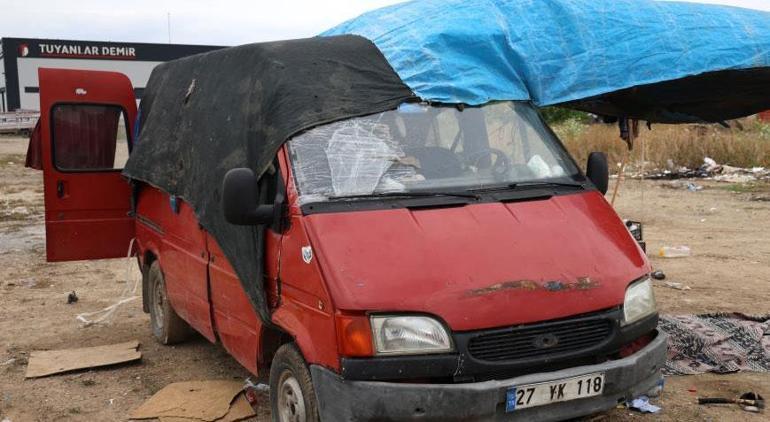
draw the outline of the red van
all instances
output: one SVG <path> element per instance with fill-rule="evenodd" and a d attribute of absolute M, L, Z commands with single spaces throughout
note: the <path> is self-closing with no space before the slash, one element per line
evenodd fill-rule
<path fill-rule="evenodd" d="M 657 330 L 657 313 L 645 253 L 603 196 L 607 188 L 607 162 L 602 154 L 593 153 L 584 175 L 531 103 L 505 101 L 467 107 L 409 101 L 383 111 L 320 123 L 297 133 L 281 145 L 261 178 L 251 168 L 230 168 L 221 185 L 221 213 L 229 224 L 265 226 L 262 288 L 270 320 L 258 313 L 244 285 L 217 239 L 201 225 L 202 217 L 186 200 L 148 182 L 125 179 L 119 170 L 137 146 L 133 123 L 139 121 L 131 82 L 122 74 L 104 72 L 40 69 L 41 154 L 45 188 L 46 253 L 50 261 L 124 257 L 131 239 L 143 276 L 143 307 L 150 314 L 153 333 L 163 345 L 183 341 L 193 330 L 222 347 L 258 378 L 269 379 L 273 420 L 558 420 L 605 410 L 654 388 L 660 382 L 667 337 Z M 202 83 L 194 78 L 180 108 Z M 172 164 L 159 162 L 156 169 Z"/>

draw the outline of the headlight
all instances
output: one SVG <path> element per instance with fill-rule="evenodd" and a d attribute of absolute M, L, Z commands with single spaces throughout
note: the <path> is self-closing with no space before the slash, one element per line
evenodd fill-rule
<path fill-rule="evenodd" d="M 634 283 L 627 288 L 624 301 L 624 325 L 628 325 L 656 312 L 657 310 L 651 281 L 648 277 L 644 279 Z"/>
<path fill-rule="evenodd" d="M 371 323 L 376 351 L 377 354 L 419 354 L 447 352 L 452 351 L 452 344 L 449 336 L 442 324 L 433 318 L 422 316 L 371 316 Z"/>

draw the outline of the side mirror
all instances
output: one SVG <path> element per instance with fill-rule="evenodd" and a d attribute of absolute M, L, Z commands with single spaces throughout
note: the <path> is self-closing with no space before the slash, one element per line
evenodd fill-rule
<path fill-rule="evenodd" d="M 609 176 L 608 164 L 606 155 L 601 152 L 591 152 L 588 158 L 586 176 L 596 187 L 602 194 L 606 194 L 608 190 Z"/>
<path fill-rule="evenodd" d="M 258 194 L 258 181 L 253 171 L 247 168 L 236 168 L 228 171 L 223 179 L 222 192 L 222 201 L 223 211 L 226 219 L 229 223 L 237 225 L 256 225 L 269 224 L 272 222 L 274 214 L 274 205 L 259 205 Z"/>

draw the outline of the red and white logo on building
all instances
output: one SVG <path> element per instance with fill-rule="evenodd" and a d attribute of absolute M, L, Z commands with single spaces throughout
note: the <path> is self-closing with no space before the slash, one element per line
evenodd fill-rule
<path fill-rule="evenodd" d="M 18 47 L 18 52 L 19 56 L 24 57 L 28 56 L 29 52 L 29 48 L 27 44 L 20 44 Z"/>

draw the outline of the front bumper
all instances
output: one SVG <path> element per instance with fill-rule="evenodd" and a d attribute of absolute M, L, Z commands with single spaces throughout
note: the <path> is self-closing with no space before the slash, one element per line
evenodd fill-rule
<path fill-rule="evenodd" d="M 314 387 L 317 395 L 322 421 L 408 420 L 414 419 L 443 421 L 452 420 L 530 420 L 547 421 L 568 419 L 611 409 L 619 403 L 645 393 L 656 385 L 661 377 L 660 371 L 665 362 L 667 338 L 666 333 L 658 332 L 654 340 L 632 356 L 599 364 L 582 366 L 551 372 L 530 374 L 503 380 L 456 384 L 424 384 L 345 380 L 338 375 L 320 366 L 314 365 L 310 367 Z M 519 410 L 512 413 L 505 413 L 505 400 L 507 388 L 516 385 L 545 382 L 578 376 L 596 372 L 605 372 L 605 386 L 604 395 Z"/>

